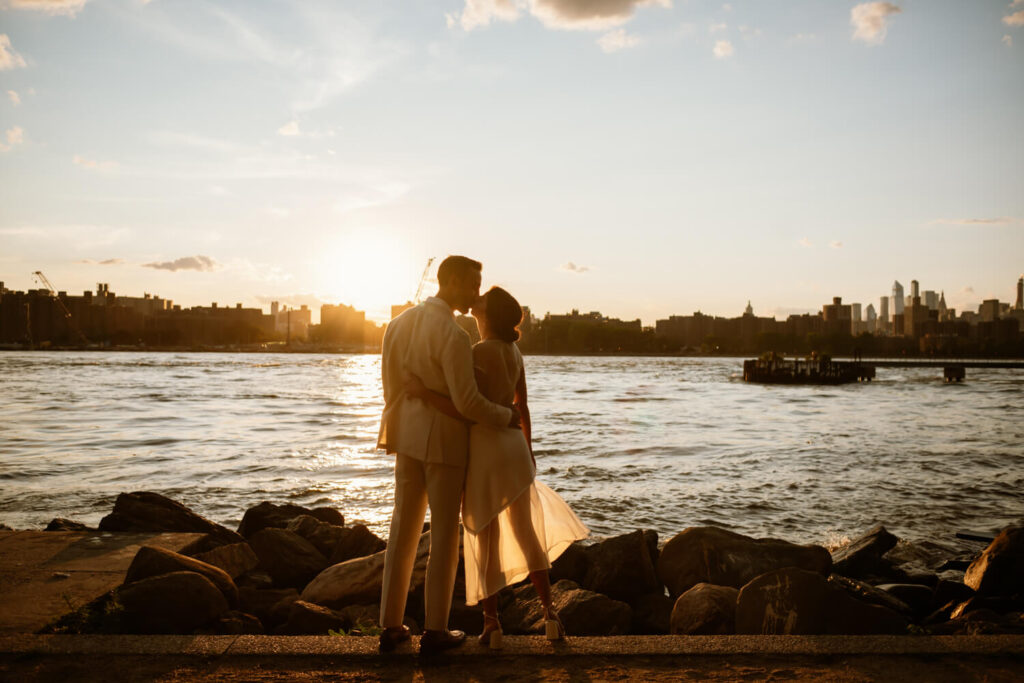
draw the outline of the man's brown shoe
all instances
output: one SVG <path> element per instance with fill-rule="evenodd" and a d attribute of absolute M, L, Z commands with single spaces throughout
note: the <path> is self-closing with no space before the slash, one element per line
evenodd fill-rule
<path fill-rule="evenodd" d="M 420 640 L 420 656 L 430 656 L 449 649 L 457 647 L 465 641 L 466 635 L 463 631 L 457 630 L 446 631 L 430 630 L 426 630 Z"/>
<path fill-rule="evenodd" d="M 404 625 L 400 627 L 385 628 L 379 638 L 379 651 L 382 653 L 392 652 L 400 643 L 410 640 L 411 635 L 410 629 Z"/>

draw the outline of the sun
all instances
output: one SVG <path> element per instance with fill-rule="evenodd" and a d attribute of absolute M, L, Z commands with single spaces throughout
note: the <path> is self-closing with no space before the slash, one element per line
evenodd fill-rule
<path fill-rule="evenodd" d="M 349 230 L 327 243 L 317 262 L 317 283 L 321 298 L 329 303 L 350 305 L 366 312 L 368 320 L 385 321 L 389 319 L 391 305 L 404 303 L 414 297 L 422 272 L 423 264 L 417 264 L 407 241 L 394 234 L 374 229 Z"/>

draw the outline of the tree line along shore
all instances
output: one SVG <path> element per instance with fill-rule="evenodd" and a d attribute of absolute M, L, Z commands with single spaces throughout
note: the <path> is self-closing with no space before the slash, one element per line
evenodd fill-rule
<path fill-rule="evenodd" d="M 552 564 L 553 599 L 569 635 L 675 634 L 680 635 L 774 634 L 961 634 L 1024 633 L 1024 527 L 1006 527 L 984 549 L 966 555 L 936 542 L 908 542 L 878 525 L 836 551 L 772 538 L 753 538 L 715 527 L 689 527 L 663 541 L 654 530 L 638 530 L 589 544 L 574 543 Z M 119 494 L 111 513 L 100 520 L 99 532 L 188 532 L 204 534 L 179 552 L 144 545 L 133 558 L 122 585 L 49 624 L 44 633 L 376 635 L 385 543 L 362 524 L 347 524 L 340 510 L 263 502 L 245 511 L 237 530 L 228 529 L 155 492 Z M 540 633 L 544 622 L 540 603 L 529 581 L 503 589 L 498 600 L 503 628 L 510 634 Z M 407 624 L 416 632 L 423 621 L 423 588 L 430 533 L 427 524 L 419 543 L 407 610 Z M 460 560 L 450 626 L 478 633 L 482 625 L 481 608 L 465 606 L 463 568 Z M 81 523 L 57 518 L 46 529 L 50 531 L 94 531 Z"/>

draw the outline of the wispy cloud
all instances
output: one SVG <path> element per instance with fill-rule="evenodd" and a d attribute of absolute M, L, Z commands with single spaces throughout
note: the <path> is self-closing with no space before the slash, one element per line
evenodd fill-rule
<path fill-rule="evenodd" d="M 728 58 L 734 55 L 734 48 L 731 42 L 727 40 L 720 40 L 715 43 L 712 51 L 715 57 L 719 59 L 723 59 Z"/>
<path fill-rule="evenodd" d="M 611 53 L 634 47 L 640 44 L 642 41 L 638 36 L 634 35 L 628 34 L 625 29 L 620 28 L 605 34 L 596 41 L 604 53 Z"/>
<path fill-rule="evenodd" d="M 1011 48 L 1013 44 L 1013 40 L 1011 35 L 1007 34 L 1002 37 L 1001 41 L 1006 45 Z"/>
<path fill-rule="evenodd" d="M 1003 23 L 1010 26 L 1020 26 L 1024 25 L 1024 9 L 1002 17 Z M 1016 6 L 1016 2 L 1015 4 L 1010 7 Z"/>
<path fill-rule="evenodd" d="M 539 20 L 547 28 L 567 30 L 606 30 L 622 25 L 631 19 L 638 7 L 651 6 L 672 7 L 671 0 L 466 0 L 462 11 L 447 14 L 446 19 L 449 27 L 458 26 L 467 31 L 487 26 L 494 21 L 516 21 L 524 11 Z"/>
<path fill-rule="evenodd" d="M 9 36 L 6 34 L 0 34 L 0 71 L 11 70 L 17 68 L 22 68 L 26 66 L 26 61 L 18 52 L 13 49 Z"/>
<path fill-rule="evenodd" d="M 19 126 L 13 126 L 5 131 L 6 144 L 0 143 L 0 151 L 8 151 L 17 145 L 23 143 L 24 139 L 24 130 Z"/>
<path fill-rule="evenodd" d="M 220 264 L 212 257 L 201 255 L 185 257 L 176 259 L 172 261 L 158 262 L 154 262 L 143 264 L 144 267 L 175 272 L 182 270 L 187 270 L 205 272 L 210 272 L 220 269 Z"/>
<path fill-rule="evenodd" d="M 844 245 L 842 241 L 834 240 L 829 243 L 829 246 L 834 249 L 839 249 L 843 248 Z"/>
<path fill-rule="evenodd" d="M 559 266 L 559 270 L 576 274 L 582 274 L 587 272 L 591 269 L 589 266 L 579 265 L 571 261 Z"/>
<path fill-rule="evenodd" d="M 78 264 L 93 265 L 120 265 L 125 264 L 125 260 L 120 258 L 109 258 L 103 260 L 81 259 L 74 262 Z"/>
<path fill-rule="evenodd" d="M 1003 216 L 1001 217 L 976 218 L 939 219 L 931 222 L 932 224 L 949 225 L 980 226 L 986 226 L 1007 225 L 1019 223 L 1024 223 L 1024 219 L 1015 217 Z"/>
<path fill-rule="evenodd" d="M 74 164 L 78 165 L 91 170 L 113 170 L 118 165 L 114 162 L 108 161 L 99 161 L 87 159 L 78 155 L 74 155 L 72 160 Z"/>
<path fill-rule="evenodd" d="M 796 241 L 797 245 L 804 248 L 810 248 L 814 245 L 806 236 Z"/>
<path fill-rule="evenodd" d="M 879 44 L 884 41 L 887 31 L 887 18 L 902 11 L 900 7 L 890 2 L 870 2 L 857 5 L 851 9 L 850 21 L 854 29 L 853 40 L 859 40 L 869 44 Z"/>
<path fill-rule="evenodd" d="M 724 31 L 728 29 L 728 24 L 724 23 L 714 23 L 709 26 L 709 33 L 713 34 Z"/>
<path fill-rule="evenodd" d="M 284 136 L 298 136 L 300 133 L 298 122 L 294 120 L 280 127 L 277 131 L 278 134 Z"/>
<path fill-rule="evenodd" d="M 17 92 L 13 90 L 7 90 L 6 93 L 9 99 L 14 106 L 17 106 L 21 104 L 21 98 Z"/>
<path fill-rule="evenodd" d="M 73 17 L 85 6 L 87 0 L 7 0 L 6 4 L 10 7 L 15 9 L 39 11 L 51 15 L 61 15 Z"/>

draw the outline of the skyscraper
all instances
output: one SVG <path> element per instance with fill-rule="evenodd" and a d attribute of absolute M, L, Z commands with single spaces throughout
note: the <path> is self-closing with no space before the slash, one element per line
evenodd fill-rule
<path fill-rule="evenodd" d="M 911 292 L 910 294 L 911 300 L 920 296 L 919 288 L 919 284 L 916 279 L 911 281 Z"/>
<path fill-rule="evenodd" d="M 879 302 L 879 319 L 884 324 L 888 324 L 889 320 L 889 297 L 885 296 L 881 296 Z"/>
<path fill-rule="evenodd" d="M 904 310 L 904 287 L 897 281 L 895 281 L 892 290 L 892 296 L 893 300 L 892 304 L 892 312 L 893 316 L 902 314 Z"/>
<path fill-rule="evenodd" d="M 932 290 L 927 290 L 922 293 L 922 300 L 925 306 L 932 310 L 938 310 L 938 302 L 939 298 L 937 293 Z"/>
<path fill-rule="evenodd" d="M 1024 309 L 1024 276 L 1018 279 L 1017 287 L 1017 291 L 1016 300 L 1014 308 L 1019 311 Z"/>

